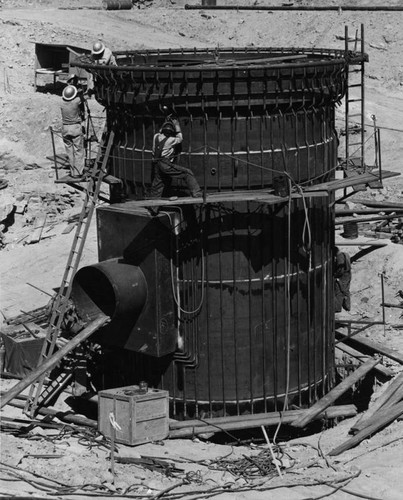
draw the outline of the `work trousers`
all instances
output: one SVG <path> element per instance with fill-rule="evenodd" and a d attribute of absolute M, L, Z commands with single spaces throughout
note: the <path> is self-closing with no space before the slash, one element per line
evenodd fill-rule
<path fill-rule="evenodd" d="M 85 161 L 84 139 L 81 124 L 73 124 L 71 125 L 63 125 L 62 134 L 66 152 L 67 153 L 70 165 L 70 174 L 74 176 L 82 176 L 84 171 Z"/>
<path fill-rule="evenodd" d="M 165 187 L 170 185 L 172 179 L 179 179 L 185 181 L 192 197 L 203 196 L 199 185 L 192 171 L 189 169 L 170 162 L 169 160 L 161 159 L 155 162 L 155 172 L 150 191 L 151 198 L 160 198 Z"/>
<path fill-rule="evenodd" d="M 346 274 L 339 278 L 335 280 L 335 312 L 340 312 L 343 310 L 350 311 L 351 307 L 350 293 L 350 289 L 351 275 L 346 273 Z"/>

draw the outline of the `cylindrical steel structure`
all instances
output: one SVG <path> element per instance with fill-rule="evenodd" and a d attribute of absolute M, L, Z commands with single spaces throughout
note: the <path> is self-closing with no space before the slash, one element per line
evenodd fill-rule
<path fill-rule="evenodd" d="M 205 409 L 210 413 L 256 412 L 281 407 L 285 402 L 311 403 L 332 386 L 334 365 L 333 288 L 332 268 L 333 224 L 332 196 L 324 192 L 311 197 L 302 192 L 305 185 L 332 180 L 336 166 L 338 141 L 334 121 L 335 107 L 344 95 L 348 65 L 360 56 L 332 49 L 243 49 L 146 51 L 116 53 L 118 67 L 100 67 L 83 58 L 78 64 L 94 74 L 96 98 L 107 107 L 107 127 L 115 129 L 116 138 L 110 163 L 111 173 L 124 181 L 133 199 L 142 198 L 150 185 L 152 138 L 170 112 L 179 118 L 184 138 L 180 163 L 192 169 L 207 196 L 205 204 L 192 207 L 179 206 L 173 210 L 182 223 L 172 225 L 171 276 L 175 310 L 182 340 L 170 359 L 157 360 L 138 353 L 134 353 L 135 377 L 170 390 L 174 416 L 196 414 Z M 224 197 L 216 203 L 209 203 L 208 193 L 223 193 Z M 171 192 L 184 195 L 183 186 L 171 184 Z M 169 211 L 158 218 L 169 224 L 172 220 Z M 269 199 L 274 187 L 283 198 Z M 121 256 L 131 241 L 127 241 L 122 245 Z M 107 242 L 99 235 L 104 250 Z"/>

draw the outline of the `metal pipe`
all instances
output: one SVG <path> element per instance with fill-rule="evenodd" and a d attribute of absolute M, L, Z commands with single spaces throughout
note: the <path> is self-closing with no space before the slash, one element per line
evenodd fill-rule
<path fill-rule="evenodd" d="M 232 5 L 228 6 L 220 5 L 192 5 L 186 4 L 184 8 L 187 10 L 231 10 L 270 11 L 335 11 L 339 12 L 346 11 L 403 11 L 403 6 L 388 6 L 384 5 L 376 6 L 357 6 L 353 5 L 339 6 L 292 6 L 288 5 L 276 6 L 258 6 Z"/>
<path fill-rule="evenodd" d="M 216 418 L 201 421 L 197 420 L 192 420 L 184 422 L 171 422 L 169 437 L 171 439 L 189 437 L 200 434 L 213 433 L 224 431 L 238 430 L 256 428 L 262 426 L 276 425 L 280 422 L 283 424 L 289 424 L 298 418 L 302 418 L 310 410 L 288 410 L 281 412 L 274 412 L 265 414 L 247 415 L 230 417 Z M 353 405 L 329 406 L 325 411 L 315 416 L 314 419 L 327 418 L 336 418 L 342 416 L 348 417 L 357 415 L 357 408 Z"/>

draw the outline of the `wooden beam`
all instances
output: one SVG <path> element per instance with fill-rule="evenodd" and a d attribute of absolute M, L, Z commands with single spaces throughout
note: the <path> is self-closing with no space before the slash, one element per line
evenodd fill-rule
<path fill-rule="evenodd" d="M 100 314 L 74 337 L 70 340 L 61 348 L 48 358 L 13 387 L 1 398 L 0 409 L 2 408 L 29 386 L 37 381 L 39 377 L 53 368 L 61 361 L 63 357 L 88 338 L 96 331 L 108 322 L 110 318 L 104 314 Z"/>
<path fill-rule="evenodd" d="M 369 240 L 357 239 L 352 240 L 347 239 L 343 239 L 337 238 L 335 242 L 336 247 L 337 246 L 370 246 L 379 247 L 388 246 L 390 240 L 386 240 L 381 241 L 378 239 L 367 239 Z"/>
<path fill-rule="evenodd" d="M 366 438 L 393 421 L 403 414 L 403 401 L 390 408 L 386 408 L 385 410 L 381 410 L 370 419 L 367 423 L 368 425 L 353 437 L 329 452 L 329 456 L 336 456 L 357 445 Z"/>
<path fill-rule="evenodd" d="M 262 425 L 268 426 L 273 425 L 277 425 L 280 421 L 284 424 L 289 424 L 298 417 L 304 415 L 308 410 L 287 410 L 289 411 L 249 415 L 224 417 L 215 418 L 203 420 L 175 421 L 170 421 L 170 429 L 169 438 L 182 438 L 200 434 L 256 428 Z M 315 417 L 316 419 L 325 418 L 350 417 L 354 416 L 358 413 L 355 405 L 341 405 L 331 407 L 322 412 Z"/>
<path fill-rule="evenodd" d="M 381 220 L 389 220 L 398 219 L 403 217 L 403 214 L 395 214 L 393 215 L 381 215 L 370 217 L 347 217 L 343 219 L 338 219 L 335 221 L 335 225 L 341 225 L 345 223 L 352 222 L 363 223 L 367 222 L 371 222 Z"/>
<path fill-rule="evenodd" d="M 339 344 L 336 346 L 336 350 L 337 350 L 350 356 L 356 359 L 361 363 L 366 361 L 371 357 L 355 349 L 350 346 L 343 344 Z M 382 377 L 389 379 L 394 378 L 395 373 L 380 363 L 373 368 L 376 373 Z"/>
<path fill-rule="evenodd" d="M 382 201 L 361 200 L 357 199 L 352 199 L 351 201 L 355 203 L 364 205 L 365 206 L 373 208 L 378 208 L 380 212 L 381 211 L 385 209 L 390 209 L 403 210 L 403 203 L 395 202 L 391 202 L 386 200 Z"/>
<path fill-rule="evenodd" d="M 368 425 L 367 423 L 372 416 L 382 408 L 386 408 L 391 406 L 403 399 L 403 371 L 393 380 L 385 390 L 367 410 L 361 418 L 351 427 L 350 432 L 354 434 L 358 432 Z"/>
<path fill-rule="evenodd" d="M 327 408 L 351 387 L 367 374 L 381 360 L 372 358 L 364 363 L 327 394 L 316 403 L 301 417 L 292 422 L 292 427 L 302 428 L 307 425 L 322 412 Z"/>
<path fill-rule="evenodd" d="M 303 191 L 307 191 L 324 190 L 333 191 L 361 184 L 367 184 L 379 179 L 378 175 L 375 175 L 371 173 L 363 173 L 365 174 L 360 174 L 353 177 L 347 177 L 343 179 L 339 179 L 317 184 L 313 186 L 305 187 Z M 400 175 L 400 173 L 388 171 L 384 171 L 382 174 L 383 178 L 388 178 L 398 176 Z"/>
<path fill-rule="evenodd" d="M 76 414 L 70 411 L 64 412 L 56 410 L 52 408 L 39 408 L 36 413 L 46 416 L 51 416 L 57 418 L 63 422 L 77 425 L 90 427 L 97 428 L 97 421 L 88 418 L 82 415 Z M 25 402 L 14 399 L 14 400 L 7 403 L 11 406 L 23 410 L 25 407 Z"/>
<path fill-rule="evenodd" d="M 373 354 L 377 353 L 383 355 L 392 359 L 403 365 L 403 354 L 367 339 L 363 339 L 351 338 L 346 334 L 339 331 L 336 331 L 337 338 L 344 339 L 350 344 L 357 347 L 360 350 L 364 348 L 366 352 L 370 352 Z"/>

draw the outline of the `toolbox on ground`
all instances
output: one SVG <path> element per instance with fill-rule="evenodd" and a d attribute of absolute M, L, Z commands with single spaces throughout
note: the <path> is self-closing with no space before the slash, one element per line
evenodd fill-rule
<path fill-rule="evenodd" d="M 165 439 L 169 433 L 169 414 L 168 391 L 153 389 L 141 389 L 136 385 L 105 390 L 98 392 L 98 430 L 105 436 L 113 439 L 118 443 L 129 445 L 135 445 Z M 114 431 L 114 437 L 112 431 L 111 417 L 117 424 Z"/>

